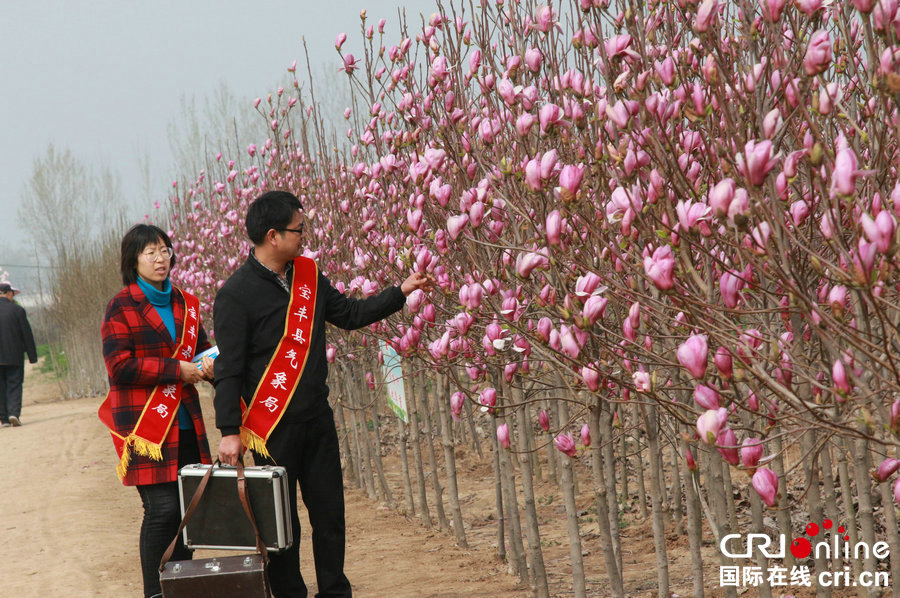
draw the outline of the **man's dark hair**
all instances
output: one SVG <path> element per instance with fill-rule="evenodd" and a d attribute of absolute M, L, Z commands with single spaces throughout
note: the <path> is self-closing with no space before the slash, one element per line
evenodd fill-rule
<path fill-rule="evenodd" d="M 303 209 L 300 200 L 290 192 L 282 191 L 270 191 L 261 195 L 253 201 L 248 210 L 245 221 L 248 236 L 255 245 L 259 245 L 264 241 L 266 234 L 270 229 L 281 230 L 289 226 L 294 216 L 294 213 Z"/>
<path fill-rule="evenodd" d="M 140 255 L 148 245 L 163 242 L 167 247 L 172 248 L 172 243 L 166 232 L 156 226 L 144 224 L 136 224 L 123 236 L 121 247 L 121 263 L 120 268 L 123 282 L 126 286 L 137 282 L 137 263 Z M 170 268 L 175 266 L 176 259 L 173 251 L 170 261 Z"/>

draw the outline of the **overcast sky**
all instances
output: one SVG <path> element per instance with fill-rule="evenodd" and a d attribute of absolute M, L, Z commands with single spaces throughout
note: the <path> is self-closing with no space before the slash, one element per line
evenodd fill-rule
<path fill-rule="evenodd" d="M 336 35 L 344 30 L 349 36 L 344 50 L 360 54 L 359 12 L 364 7 L 373 26 L 382 16 L 388 20 L 385 41 L 399 42 L 398 7 L 406 5 L 409 23 L 414 29 L 419 11 L 431 14 L 437 3 L 390 0 L 253 0 L 29 0 L 20 2 L 4 1 L 0 21 L 0 213 L 0 265 L 7 263 L 11 248 L 25 240 L 27 232 L 19 231 L 16 214 L 36 157 L 44 154 L 50 142 L 60 149 L 67 148 L 89 167 L 104 165 L 121 174 L 123 194 L 136 194 L 141 187 L 138 163 L 142 154 L 150 159 L 156 199 L 164 201 L 174 169 L 167 128 L 180 118 L 182 97 L 205 99 L 223 84 L 237 97 L 248 101 L 274 90 L 293 60 L 303 63 L 302 40 L 305 36 L 314 73 L 328 61 L 336 71 L 341 62 L 333 46 Z"/>

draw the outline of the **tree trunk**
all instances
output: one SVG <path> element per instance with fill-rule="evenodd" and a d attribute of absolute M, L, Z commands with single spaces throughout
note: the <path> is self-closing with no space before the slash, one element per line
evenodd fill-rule
<path fill-rule="evenodd" d="M 697 598 L 704 598 L 702 548 L 702 528 L 703 522 L 699 499 L 697 493 L 698 484 L 696 474 L 690 471 L 685 464 L 685 495 L 687 522 L 687 527 L 693 586 L 693 595 Z M 689 445 L 682 438 L 681 447 L 685 455 Z"/>
<path fill-rule="evenodd" d="M 541 545 L 541 540 L 536 507 L 532 466 L 532 454 L 529 450 L 528 434 L 527 429 L 530 424 L 527 413 L 527 407 L 523 403 L 524 398 L 520 389 L 513 389 L 507 385 L 506 390 L 512 392 L 513 400 L 516 404 L 517 434 L 519 453 L 519 459 L 524 502 L 526 535 L 531 561 L 532 578 L 534 582 L 534 596 L 541 598 L 549 598 L 549 591 L 547 577 Z M 581 576 L 583 588 L 584 580 L 582 568 Z"/>
<path fill-rule="evenodd" d="M 497 556 L 502 561 L 506 561 L 507 556 L 505 535 L 506 537 L 505 522 L 504 496 L 499 451 L 495 440 L 492 460 L 493 466 L 495 493 L 495 499 L 497 510 L 497 520 L 498 524 L 497 529 L 498 538 L 497 545 Z"/>
<path fill-rule="evenodd" d="M 418 503 L 419 514 L 422 520 L 423 525 L 428 529 L 432 528 L 429 506 L 427 501 L 426 484 L 420 442 L 419 422 L 415 387 L 411 381 L 407 386 L 406 398 L 408 403 L 410 424 L 410 437 L 412 448 L 417 483 Z"/>
<path fill-rule="evenodd" d="M 521 525 L 519 517 L 519 509 L 513 467 L 508 454 L 499 444 L 496 434 L 497 422 L 496 416 L 492 416 L 494 450 L 498 453 L 500 464 L 500 469 L 506 519 L 508 527 L 509 547 L 509 555 L 508 562 L 510 566 L 511 573 L 517 574 L 523 583 L 530 583 L 526 557 L 522 538 Z"/>
<path fill-rule="evenodd" d="M 658 440 L 658 426 L 657 411 L 658 407 L 654 404 L 641 407 L 649 447 L 651 475 L 650 479 L 651 485 L 652 524 L 656 557 L 658 581 L 657 595 L 661 598 L 669 598 L 669 584 L 668 561 L 666 543 L 665 516 L 662 506 L 663 487 L 664 481 L 661 476 L 662 467 L 661 462 L 661 452 Z"/>
<path fill-rule="evenodd" d="M 389 509 L 393 510 L 395 506 L 392 492 L 387 482 L 382 461 L 382 444 L 380 431 L 381 427 L 377 406 L 377 400 L 372 407 L 372 413 L 374 425 L 375 441 L 374 450 L 373 448 L 375 466 L 378 478 L 378 487 L 385 503 Z"/>
<path fill-rule="evenodd" d="M 450 531 L 450 525 L 445 512 L 443 502 L 443 489 L 439 478 L 437 462 L 434 446 L 434 430 L 432 423 L 429 405 L 429 396 L 423 374 L 418 374 L 413 378 L 418 382 L 413 386 L 419 390 L 419 395 L 422 399 L 420 404 L 423 423 L 425 430 L 425 440 L 432 480 L 432 484 L 435 495 L 435 506 L 441 531 Z"/>
<path fill-rule="evenodd" d="M 616 483 L 616 466 L 613 440 L 613 414 L 608 404 L 602 406 L 600 421 L 601 437 L 611 440 L 602 444 L 601 449 L 605 474 L 604 481 L 606 486 L 608 519 L 611 533 L 612 547 L 615 553 L 620 576 L 624 578 L 623 553 L 621 546 L 619 523 L 619 504 L 617 500 Z M 628 471 L 623 469 L 623 478 L 628 477 Z M 624 501 L 627 505 L 627 496 Z"/>
<path fill-rule="evenodd" d="M 589 414 L 589 426 L 594 443 L 590 451 L 591 459 L 595 500 L 599 533 L 599 540 L 604 559 L 611 592 L 614 598 L 621 598 L 625 596 L 621 572 L 613 543 L 610 526 L 609 509 L 606 484 L 604 480 L 604 471 L 603 454 L 600 447 L 607 443 L 612 444 L 612 439 L 603 435 L 600 422 L 602 407 L 601 400 L 598 396 L 596 403 L 591 408 Z"/>
<path fill-rule="evenodd" d="M 346 397 L 347 396 L 343 371 L 337 377 L 338 395 L 335 402 L 334 409 L 339 435 L 341 450 L 345 460 L 345 469 L 354 483 L 358 485 L 361 481 L 358 477 L 358 472 L 355 465 L 356 461 L 353 454 L 350 443 L 350 431 L 346 422 L 344 413 Z"/>
<path fill-rule="evenodd" d="M 853 460 L 857 497 L 857 515 L 863 541 L 871 548 L 875 543 L 874 516 L 872 502 L 871 480 L 869 473 L 868 453 L 869 449 L 868 441 L 860 439 L 854 442 L 855 448 L 853 455 Z M 868 556 L 864 560 L 866 570 L 873 573 L 876 569 L 876 560 L 870 549 Z M 867 588 L 867 595 L 871 597 L 876 595 L 876 588 Z M 888 509 L 894 506 L 888 503 Z"/>
<path fill-rule="evenodd" d="M 448 408 L 448 404 L 450 392 L 450 379 L 442 374 L 439 378 L 441 392 L 437 393 L 436 400 L 441 427 L 439 434 L 443 450 L 448 488 L 448 496 L 455 535 L 459 548 L 468 549 L 463 518 L 459 501 L 455 455 L 455 446 L 452 434 L 451 419 Z"/>
<path fill-rule="evenodd" d="M 401 461 L 401 475 L 405 501 L 408 516 L 415 517 L 416 513 L 410 475 L 408 459 L 407 442 L 409 434 L 408 431 L 408 426 L 403 420 L 398 418 L 398 425 L 400 432 L 398 435 L 398 442 Z"/>
<path fill-rule="evenodd" d="M 709 498 L 711 516 L 718 530 L 715 543 L 719 544 L 724 536 L 731 533 L 724 490 L 724 483 L 722 469 L 724 465 L 724 461 L 718 451 L 714 448 L 709 448 L 705 455 L 705 460 L 707 464 L 707 494 Z M 736 588 L 730 586 L 723 588 L 723 594 L 728 598 L 736 598 L 737 594 Z M 733 566 L 731 559 L 720 553 L 720 561 L 722 566 Z"/>

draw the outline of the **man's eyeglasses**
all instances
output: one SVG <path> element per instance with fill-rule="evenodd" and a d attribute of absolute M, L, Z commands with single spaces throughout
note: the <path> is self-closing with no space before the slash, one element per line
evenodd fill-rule
<path fill-rule="evenodd" d="M 295 229 L 289 228 L 284 228 L 276 229 L 280 231 L 290 232 L 294 232 L 300 234 L 302 234 L 304 230 L 304 223 L 300 223 L 299 228 Z"/>
<path fill-rule="evenodd" d="M 173 249 L 169 247 L 165 247 L 160 249 L 149 250 L 141 253 L 141 257 L 146 260 L 151 262 L 155 262 L 161 257 L 164 259 L 170 259 L 174 253 Z"/>

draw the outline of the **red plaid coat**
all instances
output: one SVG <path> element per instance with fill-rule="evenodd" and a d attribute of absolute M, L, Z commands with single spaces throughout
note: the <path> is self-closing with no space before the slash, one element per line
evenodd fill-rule
<path fill-rule="evenodd" d="M 150 389 L 157 385 L 177 382 L 179 378 L 179 360 L 172 357 L 176 347 L 159 315 L 137 284 L 131 284 L 118 293 L 108 304 L 101 329 L 104 358 L 109 377 L 112 420 L 116 432 L 127 437 L 133 430 L 141 414 Z M 134 452 L 124 480 L 125 485 L 143 485 L 177 481 L 179 425 L 176 417 L 162 447 L 163 460 L 158 462 Z M 181 407 L 185 408 L 193 421 L 203 463 L 211 463 L 210 452 L 197 391 L 194 385 L 183 384 Z M 185 309 L 184 297 L 173 289 L 172 306 L 176 329 L 180 335 L 183 328 Z M 196 354 L 211 347 L 201 324 L 197 342 Z"/>

